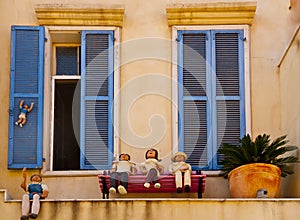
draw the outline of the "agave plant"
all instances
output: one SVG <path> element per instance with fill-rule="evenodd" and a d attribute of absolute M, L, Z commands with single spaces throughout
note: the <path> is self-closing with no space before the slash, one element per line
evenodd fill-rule
<path fill-rule="evenodd" d="M 222 145 L 219 150 L 219 153 L 224 154 L 224 159 L 220 162 L 224 176 L 227 177 L 230 171 L 240 166 L 251 163 L 265 163 L 272 164 L 278 166 L 281 170 L 281 176 L 285 177 L 289 174 L 294 173 L 293 168 L 289 164 L 293 163 L 298 162 L 298 157 L 294 156 L 283 156 L 287 152 L 296 150 L 299 148 L 296 146 L 289 146 L 286 144 L 290 141 L 286 140 L 286 135 L 281 136 L 277 138 L 271 142 L 270 135 L 265 134 L 257 136 L 253 142 L 250 135 L 248 133 L 240 140 L 239 145 L 225 144 Z"/>

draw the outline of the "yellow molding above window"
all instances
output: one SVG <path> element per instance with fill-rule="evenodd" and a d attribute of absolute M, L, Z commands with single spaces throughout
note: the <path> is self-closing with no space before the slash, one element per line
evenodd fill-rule
<path fill-rule="evenodd" d="M 72 8 L 50 7 L 36 7 L 35 10 L 38 22 L 39 25 L 56 26 L 60 25 L 67 26 L 113 26 L 122 27 L 123 25 L 124 12 L 124 8 L 109 9 L 101 8 Z"/>
<path fill-rule="evenodd" d="M 168 26 L 177 25 L 237 25 L 246 24 L 251 25 L 253 21 L 254 16 L 256 9 L 256 2 L 238 2 L 230 3 L 218 2 L 216 3 L 190 4 L 191 5 L 180 4 L 176 4 L 172 6 L 167 7 L 166 12 L 167 12 Z"/>

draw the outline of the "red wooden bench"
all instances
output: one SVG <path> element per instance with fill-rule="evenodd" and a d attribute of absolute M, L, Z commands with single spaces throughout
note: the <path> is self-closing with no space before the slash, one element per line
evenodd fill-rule
<path fill-rule="evenodd" d="M 152 184 L 150 188 L 146 188 L 142 185 L 144 185 L 146 176 L 138 174 L 138 175 L 129 176 L 128 183 L 128 187 L 127 192 L 130 193 L 176 193 L 175 178 L 173 175 L 166 174 L 160 175 L 159 180 L 160 185 L 161 183 L 161 188 L 154 188 Z M 206 175 L 201 173 L 201 171 L 193 171 L 191 177 L 191 185 L 190 192 L 194 193 L 198 193 L 198 198 L 202 198 L 202 194 L 205 191 Z M 110 177 L 108 174 L 99 174 L 98 177 L 100 188 L 102 195 L 103 199 L 109 199 Z"/>

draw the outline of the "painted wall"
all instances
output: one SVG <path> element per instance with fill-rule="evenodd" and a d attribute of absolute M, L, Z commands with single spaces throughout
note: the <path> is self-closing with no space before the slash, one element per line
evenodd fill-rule
<path fill-rule="evenodd" d="M 294 36 L 291 39 L 291 43 L 287 49 L 287 53 L 285 55 L 282 59 L 282 63 L 280 63 L 279 70 L 278 74 L 280 78 L 280 86 L 281 94 L 280 98 L 281 102 L 281 108 L 282 112 L 281 116 L 282 124 L 282 130 L 289 135 L 291 142 L 298 146 L 300 145 L 300 122 L 299 118 L 300 112 L 300 104 L 298 100 L 299 98 L 298 94 L 299 94 L 300 83 L 299 79 L 300 55 L 300 30 L 299 26 Z M 297 195 L 298 198 L 300 194 L 299 184 L 297 184 L 299 180 L 299 166 L 296 166 L 295 173 L 297 174 L 290 177 L 288 182 L 285 187 L 287 195 Z M 298 154 L 299 157 L 299 151 Z"/>
<path fill-rule="evenodd" d="M 299 47 L 297 52 L 289 52 L 289 56 L 281 68 L 280 74 L 278 74 L 278 63 L 290 41 L 292 36 L 299 24 L 298 2 L 289 9 L 290 2 L 279 0 L 257 0 L 257 9 L 252 26 L 250 30 L 251 36 L 250 66 L 251 76 L 251 114 L 252 134 L 254 135 L 264 132 L 270 133 L 273 137 L 286 133 L 292 144 L 300 144 L 297 129 L 299 129 L 299 117 L 296 111 L 300 108 L 293 98 L 286 100 L 284 98 L 297 94 L 298 88 L 296 84 L 300 77 L 295 73 L 299 72 L 299 62 L 290 67 L 289 62 L 294 62 L 294 54 L 299 54 Z M 150 74 L 157 74 L 161 77 L 171 78 L 171 66 L 168 60 L 171 56 L 171 51 L 165 53 L 166 60 L 161 60 L 154 57 L 142 57 L 142 59 L 134 59 L 126 60 L 126 50 L 122 54 L 120 80 L 121 88 L 131 88 L 121 94 L 121 107 L 120 150 L 130 153 L 137 163 L 144 160 L 145 148 L 136 148 L 130 147 L 137 136 L 142 147 L 146 140 L 155 144 L 160 151 L 160 157 L 167 159 L 172 149 L 171 120 L 171 113 L 172 103 L 170 99 L 171 87 L 164 84 L 154 84 L 153 91 L 162 91 L 163 95 L 151 94 L 147 91 L 147 82 L 142 78 Z M 82 5 L 82 0 L 46 0 L 42 1 L 34 0 L 0 0 L 0 51 L 0 86 L 1 90 L 0 97 L 1 104 L 0 129 L 1 138 L 0 143 L 0 189 L 7 189 L 12 198 L 21 198 L 22 192 L 19 186 L 21 179 L 21 171 L 15 170 L 7 170 L 8 115 L 9 97 L 10 32 L 10 25 L 38 25 L 34 10 L 34 4 L 55 4 Z M 114 0 L 105 0 L 100 2 L 95 0 L 85 0 L 84 5 L 99 5 L 107 6 L 114 5 L 123 5 L 125 9 L 124 23 L 121 32 L 121 42 L 125 45 L 130 45 L 129 49 L 133 55 L 142 51 L 146 54 L 147 50 L 154 49 L 149 47 L 145 48 L 142 44 L 130 44 L 136 42 L 143 42 L 143 39 L 149 38 L 171 40 L 171 28 L 167 26 L 166 10 L 167 4 L 186 3 L 220 2 L 216 0 L 211 1 L 193 0 L 154 0 L 150 1 Z M 100 198 L 95 173 L 82 175 L 45 176 L 44 181 L 51 187 L 49 198 Z M 228 197 L 227 181 L 222 178 L 213 175 L 208 178 L 209 185 L 204 196 L 208 198 L 221 198 Z M 282 197 L 299 197 L 300 193 L 298 188 L 299 182 L 299 164 L 296 168 L 298 173 L 293 176 L 283 180 L 284 189 L 282 193 Z M 141 94 L 146 93 L 134 102 L 130 109 L 125 108 L 127 103 L 135 98 L 137 90 Z M 158 133 L 153 132 L 163 126 L 164 130 Z M 62 183 L 67 186 L 72 185 L 72 188 L 62 187 Z M 240 2 L 237 0 L 228 0 L 225 2 Z M 293 81 L 294 85 L 292 91 L 290 85 Z M 44 142 L 49 146 L 49 139 Z M 130 124 L 132 131 L 128 130 Z M 290 77 L 284 77 L 289 73 Z"/>

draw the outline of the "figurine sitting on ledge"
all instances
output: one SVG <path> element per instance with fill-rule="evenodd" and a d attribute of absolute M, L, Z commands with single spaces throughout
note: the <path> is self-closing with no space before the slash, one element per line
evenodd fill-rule
<path fill-rule="evenodd" d="M 129 154 L 122 153 L 119 157 L 119 161 L 115 161 L 113 162 L 111 171 L 110 176 L 111 176 L 110 181 L 110 187 L 109 192 L 113 194 L 117 193 L 118 192 L 123 195 L 127 194 L 128 182 L 128 176 L 131 175 L 135 175 L 137 170 L 134 163 L 130 162 L 130 156 Z M 120 184 L 118 184 L 119 182 L 118 178 L 120 175 Z"/>
<path fill-rule="evenodd" d="M 26 120 L 27 115 L 32 109 L 34 105 L 34 103 L 32 102 L 30 107 L 27 105 L 25 104 L 23 107 L 24 101 L 25 100 L 21 100 L 19 105 L 20 111 L 19 118 L 17 122 L 15 122 L 15 124 L 20 126 L 21 127 L 26 124 L 26 122 L 27 118 Z"/>
<path fill-rule="evenodd" d="M 159 188 L 162 186 L 161 185 L 158 181 L 160 174 L 162 174 L 164 170 L 164 168 L 162 164 L 159 162 L 162 160 L 158 159 L 158 152 L 156 149 L 152 148 L 148 150 L 147 149 L 145 156 L 146 160 L 142 163 L 140 165 L 140 170 L 145 176 L 146 174 L 146 180 L 144 184 L 144 187 L 149 189 L 151 181 L 154 185 L 154 188 Z"/>
<path fill-rule="evenodd" d="M 29 194 L 24 194 L 22 200 L 22 215 L 20 219 L 23 220 L 27 220 L 29 217 L 35 220 L 38 216 L 40 208 L 40 199 L 45 199 L 48 195 L 49 192 L 46 184 L 42 184 L 42 178 L 41 176 L 37 174 L 33 174 L 30 178 L 31 183 L 27 185 L 26 184 L 26 167 L 24 167 L 23 170 L 22 175 L 23 179 L 21 184 L 21 188 L 22 188 Z M 30 200 L 32 200 L 31 214 L 30 212 L 29 214 L 30 208 Z"/>
<path fill-rule="evenodd" d="M 187 155 L 183 152 L 178 152 L 173 155 L 172 154 L 171 160 L 172 162 L 170 166 L 169 167 L 169 173 L 175 176 L 175 181 L 176 185 L 177 193 L 181 193 L 182 191 L 182 177 L 184 177 L 184 191 L 186 192 L 190 192 L 191 182 L 191 171 L 192 173 L 191 165 L 185 162 L 187 158 Z"/>

